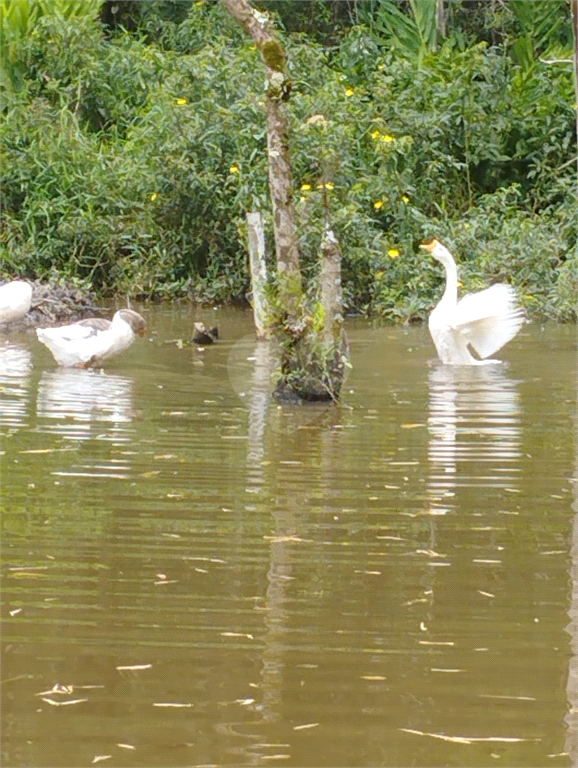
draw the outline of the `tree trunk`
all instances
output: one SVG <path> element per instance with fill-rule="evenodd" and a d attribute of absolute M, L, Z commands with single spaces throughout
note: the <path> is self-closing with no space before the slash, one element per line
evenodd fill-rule
<path fill-rule="evenodd" d="M 266 113 L 267 121 L 267 141 L 269 165 L 269 179 L 275 227 L 274 226 L 277 266 L 280 276 L 288 278 L 292 292 L 300 292 L 301 286 L 300 265 L 293 205 L 291 165 L 289 151 L 289 124 L 284 105 L 290 94 L 292 82 L 286 71 L 284 50 L 273 34 L 272 26 L 267 16 L 253 8 L 247 0 L 222 0 L 226 8 L 254 40 L 265 64 L 268 85 Z"/>
<path fill-rule="evenodd" d="M 267 100 L 266 105 L 269 182 L 272 201 L 277 269 L 277 307 L 274 318 L 268 320 L 279 342 L 281 375 L 275 393 L 279 400 L 336 400 L 344 377 L 346 361 L 346 344 L 342 326 L 340 262 L 341 254 L 335 235 L 327 229 L 322 246 L 323 262 L 320 299 L 314 310 L 308 310 L 304 303 L 293 203 L 291 167 L 289 149 L 289 124 L 284 104 L 289 99 L 292 79 L 287 75 L 285 51 L 275 37 L 272 25 L 267 15 L 253 8 L 247 0 L 221 0 L 227 9 L 253 39 L 265 64 L 267 77 Z M 260 282 L 258 265 L 253 255 L 258 252 L 257 220 L 248 218 L 253 285 Z M 254 301 L 261 299 L 254 290 Z"/>
<path fill-rule="evenodd" d="M 571 0 L 570 7 L 572 14 L 572 25 L 574 29 L 574 94 L 577 104 L 578 102 L 578 0 Z M 576 133 L 578 133 L 578 110 L 576 110 Z"/>

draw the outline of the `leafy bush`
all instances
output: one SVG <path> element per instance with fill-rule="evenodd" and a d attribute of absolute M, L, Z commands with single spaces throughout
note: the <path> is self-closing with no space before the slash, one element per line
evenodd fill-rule
<path fill-rule="evenodd" d="M 4 111 L 2 208 L 4 271 L 34 278 L 54 274 L 89 282 L 98 290 L 161 298 L 185 296 L 214 301 L 244 297 L 248 284 L 244 212 L 253 208 L 269 211 L 264 106 L 264 72 L 256 49 L 219 4 L 195 2 L 184 18 L 182 4 L 141 3 L 138 31 L 107 30 L 92 12 L 79 20 L 44 14 L 30 32 L 14 39 L 10 56 L 20 72 Z M 519 287 L 529 310 L 566 320 L 575 317 L 573 290 L 576 281 L 573 158 L 575 142 L 571 68 L 534 62 L 530 68 L 519 65 L 501 49 L 450 35 L 437 51 L 422 49 L 419 57 L 394 53 L 365 26 L 349 27 L 351 13 L 335 47 L 328 49 L 300 34 L 287 37 L 288 60 L 294 87 L 289 107 L 292 124 L 292 152 L 301 250 L 306 278 L 314 277 L 322 230 L 328 214 L 340 236 L 344 258 L 344 294 L 348 311 L 371 311 L 400 322 L 423 318 L 436 300 L 443 277 L 417 248 L 425 237 L 436 234 L 461 256 L 464 289 L 506 279 Z M 330 2 L 323 7 L 329 20 L 334 9 Z"/>

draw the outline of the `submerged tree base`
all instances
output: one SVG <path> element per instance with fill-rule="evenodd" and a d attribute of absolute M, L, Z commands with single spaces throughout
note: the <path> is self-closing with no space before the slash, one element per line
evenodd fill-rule
<path fill-rule="evenodd" d="M 321 349 L 318 340 L 305 337 L 297 342 L 290 351 L 282 348 L 279 380 L 272 396 L 279 402 L 286 403 L 317 402 L 337 401 L 349 366 L 348 356 L 349 350 L 346 338 L 344 334 L 340 349 Z"/>

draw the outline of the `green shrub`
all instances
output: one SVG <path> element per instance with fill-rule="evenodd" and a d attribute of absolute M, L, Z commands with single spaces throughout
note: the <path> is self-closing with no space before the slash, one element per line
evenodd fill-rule
<path fill-rule="evenodd" d="M 91 12 L 80 20 L 46 15 L 38 18 L 30 33 L 13 40 L 10 59 L 20 73 L 5 107 L 3 128 L 2 247 L 5 272 L 33 277 L 54 274 L 86 281 L 102 292 L 165 298 L 186 296 L 218 302 L 243 297 L 248 288 L 245 211 L 259 207 L 270 219 L 264 105 L 264 69 L 254 45 L 219 3 L 192 3 L 185 17 L 179 4 L 141 3 L 138 31 L 107 30 Z M 576 315 L 571 296 L 575 279 L 574 113 L 571 68 L 534 62 L 525 69 L 499 48 L 450 35 L 436 53 L 424 49 L 418 58 L 400 55 L 377 43 L 365 26 L 340 30 L 339 45 L 329 49 L 299 34 L 285 39 L 294 90 L 289 104 L 296 207 L 304 272 L 308 282 L 316 275 L 319 242 L 328 214 L 340 238 L 343 252 L 344 295 L 348 311 L 366 311 L 404 322 L 425 317 L 439 294 L 443 275 L 417 248 L 424 238 L 436 234 L 455 249 L 466 290 L 500 279 L 518 285 L 530 311 L 568 320 Z M 330 20 L 331 3 L 322 7 Z"/>

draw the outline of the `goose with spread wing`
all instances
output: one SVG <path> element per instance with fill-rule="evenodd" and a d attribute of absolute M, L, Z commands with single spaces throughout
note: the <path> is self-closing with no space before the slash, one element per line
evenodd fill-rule
<path fill-rule="evenodd" d="M 121 309 L 115 313 L 111 321 L 99 318 L 88 318 L 66 326 L 51 328 L 38 328 L 36 332 L 39 340 L 50 350 L 59 365 L 65 367 L 79 367 L 84 368 L 101 366 L 102 362 L 126 350 L 133 342 L 136 334 L 142 336 L 146 329 L 146 322 L 141 315 L 131 309 Z"/>
<path fill-rule="evenodd" d="M 514 289 L 508 284 L 496 284 L 484 290 L 466 295 L 458 301 L 458 275 L 456 263 L 448 250 L 437 240 L 420 245 L 445 267 L 446 285 L 442 298 L 429 317 L 429 330 L 442 363 L 454 365 L 476 365 L 499 362 L 485 359 L 497 351 L 516 335 L 525 321 L 525 313 L 518 303 Z M 468 347 L 472 348 L 481 359 L 474 358 Z"/>

